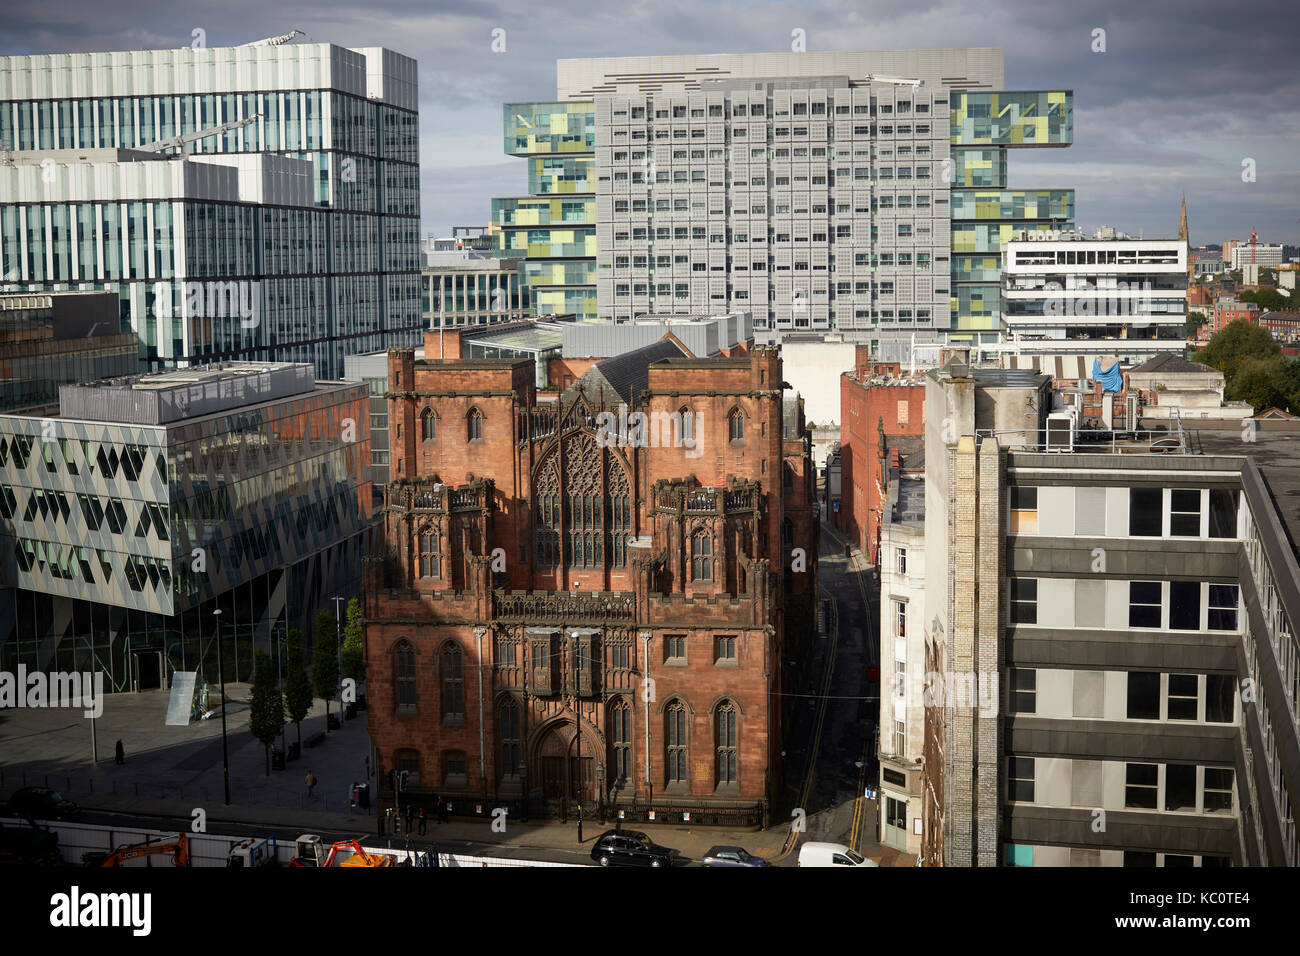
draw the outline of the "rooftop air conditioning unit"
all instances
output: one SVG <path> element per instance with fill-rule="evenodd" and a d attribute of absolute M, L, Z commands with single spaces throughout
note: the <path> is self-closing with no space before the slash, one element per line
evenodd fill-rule
<path fill-rule="evenodd" d="M 1078 422 L 1077 412 L 1072 408 L 1065 411 L 1050 413 L 1047 418 L 1046 441 L 1045 450 L 1050 453 L 1072 453 L 1077 438 Z"/>

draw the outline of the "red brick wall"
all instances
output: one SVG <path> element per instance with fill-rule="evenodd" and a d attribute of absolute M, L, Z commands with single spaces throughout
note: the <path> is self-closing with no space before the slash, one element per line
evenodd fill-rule
<path fill-rule="evenodd" d="M 630 548 L 626 568 L 540 570 L 534 567 L 532 474 L 554 442 L 551 432 L 527 441 L 525 430 L 535 399 L 530 361 L 414 362 L 411 350 L 390 352 L 390 410 L 394 481 L 388 486 L 384 533 L 387 562 L 371 561 L 366 611 L 370 727 L 383 771 L 392 766 L 396 750 L 418 750 L 423 789 L 442 789 L 447 752 L 463 752 L 468 766 L 467 794 L 490 796 L 520 788 L 517 778 L 502 778 L 497 707 L 504 695 L 517 701 L 524 721 L 523 746 L 534 774 L 548 742 L 571 746 L 574 726 L 570 695 L 547 695 L 531 683 L 527 626 L 566 631 L 590 622 L 561 610 L 562 624 L 535 608 L 524 618 L 510 617 L 493 587 L 573 604 L 594 592 L 614 592 L 611 601 L 632 601 L 630 616 L 591 622 L 601 633 L 598 686 L 615 698 L 595 697 L 582 703 L 584 755 L 605 763 L 612 745 L 611 706 L 623 695 L 632 706 L 634 779 L 627 781 L 626 798 L 648 799 L 644 750 L 647 725 L 651 742 L 650 774 L 656 795 L 665 793 L 665 706 L 679 698 L 688 709 L 690 782 L 669 795 L 701 806 L 754 805 L 779 785 L 780 706 L 782 645 L 784 640 L 784 593 L 815 593 L 816 546 L 809 436 L 781 439 L 781 365 L 776 349 L 760 347 L 745 359 L 651 367 L 646 411 L 665 419 L 683 406 L 694 411 L 695 449 L 666 444 L 606 449 L 606 468 L 626 468 L 634 505 L 632 534 L 651 538 L 650 548 Z M 751 488 L 761 502 L 757 524 L 743 511 L 680 513 L 657 508 L 656 482 L 691 482 L 692 488 L 732 488 L 745 502 Z M 726 700 L 736 707 L 739 726 L 738 783 L 718 789 L 714 781 L 716 708 Z M 450 640 L 461 650 L 465 713 L 463 720 L 442 714 L 442 653 Z M 397 713 L 393 648 L 404 639 L 414 649 L 416 709 Z M 713 531 L 713 575 L 694 581 L 688 543 L 692 530 L 703 527 Z M 442 573 L 433 579 L 420 577 L 420 533 L 437 526 Z M 471 475 L 491 481 L 491 507 L 464 496 L 433 508 L 405 495 L 469 495 Z M 786 576 L 790 561 L 780 533 L 787 514 L 808 561 L 807 572 Z M 665 664 L 666 637 L 680 633 L 688 641 L 687 665 Z M 736 663 L 716 663 L 713 642 L 720 635 L 736 638 Z M 423 440 L 419 415 L 427 405 L 439 416 L 436 439 Z M 472 408 L 483 414 L 483 441 L 469 442 L 466 418 Z M 647 723 L 641 689 L 646 670 L 656 683 Z M 612 644 L 630 640 L 627 669 L 616 665 Z M 729 414 L 744 416 L 743 440 L 730 441 Z M 553 647 L 560 667 L 571 668 L 567 639 Z M 666 556 L 663 566 L 639 566 L 637 557 Z M 515 642 L 513 667 L 497 639 Z M 782 490 L 782 464 L 790 468 L 790 489 Z M 641 634 L 650 635 L 648 660 Z M 535 797 L 541 780 L 528 780 Z"/>
<path fill-rule="evenodd" d="M 920 384 L 873 385 L 860 383 L 852 375 L 841 376 L 841 502 L 836 524 L 875 561 L 883 500 L 880 493 L 886 481 L 881 473 L 880 448 L 880 425 L 882 421 L 886 436 L 919 436 L 924 434 L 924 386 Z"/>

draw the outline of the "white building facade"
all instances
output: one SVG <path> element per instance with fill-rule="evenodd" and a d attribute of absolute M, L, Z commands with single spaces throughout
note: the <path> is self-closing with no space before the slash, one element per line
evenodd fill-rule
<path fill-rule="evenodd" d="M 1115 354 L 1128 361 L 1139 362 L 1162 352 L 1180 352 L 1185 348 L 1187 304 L 1187 245 L 1179 240 L 1085 240 L 1063 234 L 1045 239 L 1023 238 L 1007 242 L 1003 248 L 1003 315 L 1005 339 L 1001 349 L 1022 354 Z"/>
<path fill-rule="evenodd" d="M 878 737 L 880 838 L 882 843 L 913 855 L 921 853 L 923 808 L 922 773 L 927 699 L 933 704 L 937 690 L 926 668 L 924 481 L 904 478 L 893 481 L 881 526 L 880 567 L 881 693 Z"/>

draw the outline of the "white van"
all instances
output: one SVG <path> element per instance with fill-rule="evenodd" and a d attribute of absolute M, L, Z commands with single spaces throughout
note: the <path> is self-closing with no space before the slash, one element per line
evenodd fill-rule
<path fill-rule="evenodd" d="M 797 862 L 798 867 L 825 867 L 836 866 L 851 867 L 855 866 L 878 867 L 879 864 L 862 856 L 844 844 L 821 842 L 808 842 L 801 846 Z"/>

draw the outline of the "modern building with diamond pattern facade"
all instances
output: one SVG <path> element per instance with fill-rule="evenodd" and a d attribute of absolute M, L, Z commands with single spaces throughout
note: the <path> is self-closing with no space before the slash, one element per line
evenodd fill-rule
<path fill-rule="evenodd" d="M 249 679 L 254 648 L 275 654 L 289 627 L 310 631 L 310 618 L 336 596 L 355 596 L 370 511 L 367 393 L 364 385 L 315 381 L 310 364 L 225 364 L 61 388 L 59 405 L 41 414 L 0 415 L 0 585 L 0 666 L 12 671 L 19 663 L 43 670 L 102 669 L 114 691 L 164 685 L 174 670 L 201 670 L 215 678 L 214 610 L 219 608 L 227 679 Z"/>

